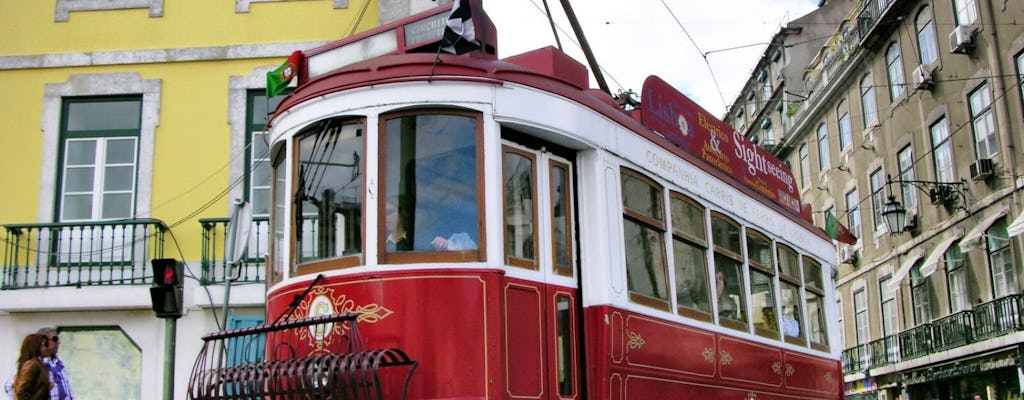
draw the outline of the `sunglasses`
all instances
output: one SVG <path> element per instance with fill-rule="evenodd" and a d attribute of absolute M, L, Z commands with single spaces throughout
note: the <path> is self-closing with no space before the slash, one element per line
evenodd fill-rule
<path fill-rule="evenodd" d="M 59 337 L 55 335 L 55 336 L 52 337 L 48 339 L 51 342 L 56 343 L 60 343 L 60 341 Z"/>

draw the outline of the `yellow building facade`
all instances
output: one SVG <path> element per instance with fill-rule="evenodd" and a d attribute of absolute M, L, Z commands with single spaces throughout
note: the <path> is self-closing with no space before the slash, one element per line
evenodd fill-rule
<path fill-rule="evenodd" d="M 10 344 L 0 349 L 0 376 L 13 375 L 18 345 L 24 336 L 46 326 L 57 328 L 76 399 L 162 399 L 167 345 L 165 320 L 155 318 L 149 291 L 154 279 L 150 259 L 173 258 L 184 262 L 186 276 L 183 295 L 184 315 L 176 324 L 173 398 L 185 398 L 187 380 L 204 334 L 221 329 L 225 299 L 229 299 L 228 329 L 263 323 L 265 294 L 262 263 L 266 250 L 266 217 L 270 187 L 263 124 L 281 97 L 265 97 L 266 75 L 296 50 L 307 50 L 447 2 L 424 0 L 259 0 L 215 1 L 155 0 L 0 0 L 0 84 L 9 90 L 0 111 L 4 127 L 0 136 L 0 183 L 4 195 L 0 209 L 0 240 L 5 244 L 0 268 L 0 341 Z M 239 276 L 231 285 L 225 285 L 224 237 L 227 221 L 236 201 L 246 201 L 254 214 L 248 249 L 235 270 Z"/>

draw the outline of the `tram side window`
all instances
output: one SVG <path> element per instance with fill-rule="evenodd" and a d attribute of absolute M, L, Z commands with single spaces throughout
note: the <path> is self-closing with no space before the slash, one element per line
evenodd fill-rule
<path fill-rule="evenodd" d="M 480 232 L 480 199 L 479 148 L 481 125 L 477 114 L 453 111 L 409 112 L 385 116 L 382 121 L 381 144 L 383 151 L 383 202 L 380 206 L 385 210 L 378 225 L 386 228 L 379 232 L 384 262 L 423 261 L 478 261 L 483 259 Z"/>
<path fill-rule="evenodd" d="M 567 164 L 551 160 L 549 165 L 550 177 L 551 208 L 553 247 L 554 269 L 556 274 L 564 276 L 573 276 L 573 265 L 572 238 L 573 226 L 572 205 L 569 169 Z"/>
<path fill-rule="evenodd" d="M 711 321 L 711 312 L 708 287 L 706 224 L 704 207 L 681 194 L 672 192 L 670 200 L 673 241 L 676 299 L 679 314 L 707 321 Z"/>
<path fill-rule="evenodd" d="M 624 243 L 628 286 L 631 298 L 635 302 L 664 310 L 669 310 L 667 271 L 664 237 L 665 230 L 662 188 L 651 180 L 637 173 L 623 169 L 621 175 L 621 181 L 623 204 Z"/>
<path fill-rule="evenodd" d="M 743 261 L 739 225 L 724 215 L 712 213 L 712 240 L 714 244 L 714 258 L 716 274 L 716 291 L 717 311 L 719 316 L 720 324 L 735 329 L 747 331 L 747 324 L 746 301 L 744 294 L 747 292 L 743 278 Z"/>
<path fill-rule="evenodd" d="M 803 260 L 805 273 L 805 277 L 809 277 L 805 289 L 807 308 L 808 327 L 811 346 L 823 350 L 828 350 L 827 329 L 824 304 L 824 293 L 821 287 L 822 264 L 804 255 Z"/>
<path fill-rule="evenodd" d="M 295 254 L 298 263 L 306 263 L 362 253 L 362 227 L 363 179 L 359 171 L 365 170 L 362 162 L 365 142 L 363 120 L 332 118 L 313 123 L 297 137 L 297 164 L 294 197 L 298 209 L 295 214 L 296 248 Z"/>
<path fill-rule="evenodd" d="M 537 269 L 536 245 L 537 241 L 536 229 L 537 225 L 536 202 L 534 195 L 537 191 L 535 181 L 535 161 L 532 154 L 514 149 L 506 145 L 503 156 L 503 174 L 505 241 L 506 264 L 528 268 Z"/>
<path fill-rule="evenodd" d="M 801 279 L 800 258 L 796 251 L 786 245 L 778 244 L 777 249 L 779 264 L 781 311 L 780 326 L 786 341 L 792 343 L 806 345 L 803 334 L 800 308 L 801 302 Z"/>
<path fill-rule="evenodd" d="M 752 310 L 751 318 L 755 328 L 755 333 L 762 336 L 772 338 L 779 338 L 777 318 L 778 313 L 776 305 L 774 285 L 775 264 L 772 248 L 772 243 L 767 237 L 760 233 L 752 230 L 747 230 L 747 251 L 749 262 Z"/>

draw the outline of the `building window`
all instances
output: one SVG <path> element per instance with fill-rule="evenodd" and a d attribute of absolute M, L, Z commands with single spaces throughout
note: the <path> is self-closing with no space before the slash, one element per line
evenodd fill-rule
<path fill-rule="evenodd" d="M 918 13 L 916 17 L 915 22 L 919 52 L 922 65 L 929 65 L 938 59 L 938 52 L 935 28 L 931 13 L 928 6 L 924 6 Z"/>
<path fill-rule="evenodd" d="M 869 175 L 869 181 L 871 192 L 871 199 L 873 222 L 873 226 L 876 231 L 886 231 L 886 222 L 881 213 L 884 207 L 886 200 L 884 189 L 885 182 L 883 176 L 882 168 L 878 168 Z"/>
<path fill-rule="evenodd" d="M 479 170 L 481 156 L 482 124 L 479 114 L 452 110 L 421 111 L 417 110 L 383 117 L 380 147 L 383 153 L 382 202 L 378 207 L 385 210 L 377 226 L 386 227 L 379 232 L 378 240 L 385 262 L 448 261 L 481 261 L 484 257 L 481 232 L 482 176 Z"/>
<path fill-rule="evenodd" d="M 916 178 L 913 167 L 915 161 L 913 157 L 913 149 L 910 144 L 902 149 L 897 154 L 897 159 L 899 167 L 899 175 L 901 180 L 906 181 L 914 181 Z M 914 187 L 909 184 L 901 184 L 901 190 L 902 200 L 906 210 L 910 210 L 916 208 L 917 204 L 917 192 Z"/>
<path fill-rule="evenodd" d="M 918 325 L 930 322 L 932 318 L 931 289 L 928 278 L 922 275 L 920 270 L 923 265 L 923 260 L 918 260 L 911 269 L 911 283 L 913 310 L 915 325 Z"/>
<path fill-rule="evenodd" d="M 855 333 L 856 345 L 860 345 L 868 343 L 870 339 L 868 320 L 868 310 L 865 290 L 863 288 L 854 292 L 853 296 L 855 319 Z"/>
<path fill-rule="evenodd" d="M 73 391 L 76 399 L 107 398 L 136 399 L 143 398 L 141 391 L 142 373 L 142 351 L 134 341 L 119 327 L 77 327 L 57 327 L 57 333 L 60 339 L 60 357 L 68 370 L 67 374 L 73 381 Z"/>
<path fill-rule="evenodd" d="M 138 159 L 138 152 L 142 106 L 140 97 L 126 98 L 77 98 L 67 99 L 64 105 L 61 157 L 61 174 L 58 178 L 60 221 L 83 221 L 125 219 L 134 217 Z"/>
<path fill-rule="evenodd" d="M 361 161 L 365 147 L 364 122 L 360 119 L 331 118 L 312 123 L 297 136 L 296 149 L 298 161 L 294 197 L 301 220 L 296 222 L 296 233 L 297 263 L 307 263 L 346 256 L 352 256 L 346 266 L 358 264 L 358 255 L 362 253 L 363 179 L 359 171 L 365 171 Z M 309 265 L 311 269 L 329 268 L 325 265 Z"/>
<path fill-rule="evenodd" d="M 707 287 L 708 278 L 707 265 L 707 243 L 705 209 L 698 203 L 680 193 L 672 193 L 670 197 L 673 239 L 673 255 L 678 313 L 695 318 L 711 321 L 710 293 Z"/>
<path fill-rule="evenodd" d="M 977 9 L 976 0 L 953 0 L 954 7 L 956 11 L 956 22 L 960 25 L 970 25 L 977 21 Z"/>
<path fill-rule="evenodd" d="M 859 209 L 859 199 L 857 190 L 853 189 L 845 194 L 847 223 L 849 230 L 857 237 L 862 237 L 861 230 L 861 219 Z"/>
<path fill-rule="evenodd" d="M 250 150 L 246 153 L 246 163 L 249 167 L 245 169 L 246 181 L 246 199 L 251 205 L 254 216 L 269 216 L 271 182 L 269 178 L 270 170 L 269 139 L 265 127 L 269 115 L 287 95 L 283 94 L 268 99 L 265 95 L 265 89 L 247 90 L 247 103 L 248 117 L 246 121 L 245 147 Z M 260 233 L 265 235 L 265 231 Z"/>
<path fill-rule="evenodd" d="M 809 186 L 810 180 L 810 170 L 809 151 L 806 144 L 801 144 L 799 149 L 800 181 L 801 188 L 805 188 Z"/>
<path fill-rule="evenodd" d="M 1012 251 L 1007 231 L 1007 223 L 1005 218 L 1001 218 L 986 231 L 987 253 L 993 288 L 993 298 L 999 298 L 1018 293 Z"/>
<path fill-rule="evenodd" d="M 622 170 L 621 177 L 623 208 L 624 239 L 628 286 L 631 298 L 635 302 L 665 310 L 669 310 L 668 285 L 664 235 L 666 230 L 661 186 L 646 177 L 629 170 Z"/>
<path fill-rule="evenodd" d="M 533 154 L 505 146 L 503 157 L 503 186 L 504 196 L 505 250 L 506 264 L 532 269 L 538 269 L 536 254 L 537 244 L 536 228 L 537 224 L 537 200 L 533 194 L 537 192 L 535 172 L 535 160 Z"/>
<path fill-rule="evenodd" d="M 846 347 L 844 319 L 844 315 L 842 303 L 842 299 L 837 296 L 836 299 L 835 308 L 837 319 L 837 323 L 839 335 L 839 344 L 842 349 Z"/>
<path fill-rule="evenodd" d="M 932 155 L 935 172 L 935 180 L 941 182 L 951 182 L 956 181 L 953 163 L 952 144 L 946 118 L 943 116 L 930 126 L 930 134 L 932 142 Z"/>
<path fill-rule="evenodd" d="M 827 128 L 825 123 L 821 123 L 818 127 L 817 132 L 817 138 L 819 158 L 819 170 L 822 171 L 828 170 L 830 166 L 830 160 L 829 143 L 827 133 Z"/>
<path fill-rule="evenodd" d="M 754 92 L 752 91 L 747 95 L 746 102 L 746 107 L 748 117 L 754 124 L 756 115 L 757 107 L 757 103 Z"/>
<path fill-rule="evenodd" d="M 841 100 L 836 110 L 838 117 L 839 143 L 841 152 L 847 149 L 851 145 L 853 140 L 852 133 L 852 125 L 846 100 Z"/>
<path fill-rule="evenodd" d="M 969 96 L 969 111 L 971 118 L 974 134 L 976 154 L 978 159 L 993 158 L 998 152 L 998 142 L 994 114 L 992 107 L 992 96 L 987 84 L 983 84 L 972 92 Z"/>
<path fill-rule="evenodd" d="M 890 95 L 891 100 L 895 100 L 904 92 L 906 83 L 900 51 L 900 47 L 898 42 L 893 42 L 888 47 L 885 54 Z"/>
<path fill-rule="evenodd" d="M 286 169 L 284 151 L 284 146 L 279 146 L 275 151 L 271 162 L 273 166 L 271 179 L 273 183 L 272 194 L 272 202 L 274 206 L 274 217 L 270 222 L 270 232 L 272 232 L 269 257 L 266 263 L 267 270 L 265 274 L 267 289 L 280 282 L 285 278 L 284 271 L 287 261 L 283 256 L 288 243 L 285 233 L 286 226 L 285 217 L 288 205 L 292 199 L 289 195 L 286 179 Z M 291 275 L 295 275 L 296 271 L 291 269 Z M 297 264 L 292 263 L 293 267 Z"/>
<path fill-rule="evenodd" d="M 716 270 L 716 297 L 718 314 L 722 325 L 739 330 L 747 331 L 746 303 L 745 293 L 747 293 L 743 270 L 743 251 L 741 245 L 740 228 L 738 224 L 724 215 L 712 213 L 712 239 L 714 247 L 714 263 Z"/>
<path fill-rule="evenodd" d="M 898 360 L 899 354 L 898 342 L 895 335 L 898 333 L 898 317 L 896 309 L 895 291 L 886 290 L 891 280 L 891 274 L 879 281 L 879 287 L 881 311 L 882 335 L 885 338 L 884 345 L 887 360 Z"/>
<path fill-rule="evenodd" d="M 860 80 L 860 93 L 862 110 L 863 112 L 862 117 L 865 128 L 877 125 L 878 123 L 878 114 L 872 75 L 868 73 Z"/>
<path fill-rule="evenodd" d="M 951 313 L 967 310 L 970 304 L 970 298 L 968 284 L 968 272 L 965 266 L 965 259 L 959 247 L 959 243 L 955 242 L 947 248 L 944 254 L 944 264 L 947 275 L 947 279 L 949 298 Z"/>
<path fill-rule="evenodd" d="M 1016 56 L 1016 66 L 1018 77 L 1019 93 L 1021 98 L 1022 106 L 1024 106 L 1024 51 Z"/>

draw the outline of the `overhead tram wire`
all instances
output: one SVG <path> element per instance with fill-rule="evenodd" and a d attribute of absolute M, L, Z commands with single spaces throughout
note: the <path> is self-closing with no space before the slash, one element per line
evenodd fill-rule
<path fill-rule="evenodd" d="M 709 71 L 711 77 L 715 86 L 716 90 L 719 95 L 723 105 L 723 107 L 728 108 L 728 104 L 725 99 L 716 77 L 707 57 L 707 53 L 703 52 L 681 22 L 664 0 L 660 0 L 665 8 L 676 22 L 684 34 L 694 47 L 701 55 Z"/>
<path fill-rule="evenodd" d="M 549 6 L 547 0 L 542 0 L 544 7 L 545 14 L 547 15 L 549 23 L 551 27 L 554 38 L 557 46 L 560 51 L 564 51 L 556 27 L 556 25 L 551 14 Z"/>

